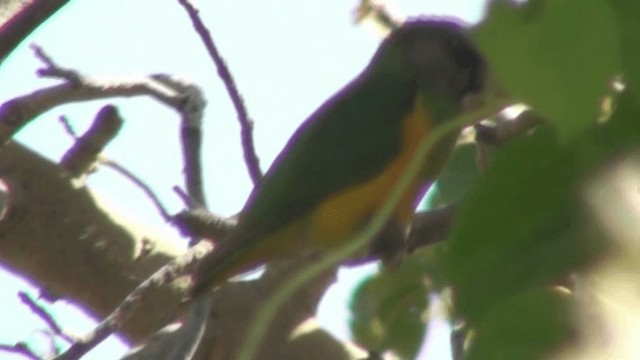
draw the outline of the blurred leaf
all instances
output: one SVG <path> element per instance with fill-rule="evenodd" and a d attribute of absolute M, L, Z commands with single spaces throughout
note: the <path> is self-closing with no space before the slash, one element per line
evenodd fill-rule
<path fill-rule="evenodd" d="M 541 129 L 533 136 L 516 140 L 506 146 L 497 153 L 491 166 L 472 190 L 457 214 L 457 223 L 451 234 L 448 256 L 451 278 L 455 286 L 457 310 L 474 323 L 495 303 L 535 283 L 541 284 L 554 278 L 557 274 L 548 274 L 545 268 L 536 264 L 544 264 L 548 258 L 548 254 L 570 244 L 563 244 L 563 238 L 571 224 L 570 200 L 571 162 L 567 159 L 557 158 L 560 148 L 549 129 Z"/>
<path fill-rule="evenodd" d="M 376 26 L 380 28 L 381 32 L 386 33 L 400 26 L 387 10 L 384 4 L 376 1 L 368 0 L 361 0 L 354 11 L 354 23 L 361 23 L 367 20 L 373 22 Z"/>
<path fill-rule="evenodd" d="M 418 249 L 408 256 L 405 262 L 414 263 L 419 266 L 422 272 L 422 276 L 421 280 L 425 283 L 430 292 L 440 292 L 450 284 L 446 277 L 443 261 L 444 257 L 444 248 L 446 248 L 446 244 L 442 243 L 438 243 Z"/>
<path fill-rule="evenodd" d="M 405 359 L 412 359 L 420 348 L 426 331 L 426 313 L 428 306 L 428 289 L 424 277 L 424 267 L 418 257 L 410 256 L 398 269 L 386 270 L 363 281 L 356 290 L 350 304 L 352 316 L 350 327 L 355 341 L 370 350 L 376 351 L 381 353 L 390 350 Z"/>
<path fill-rule="evenodd" d="M 640 36 L 640 1 L 632 1 L 609 0 L 608 2 L 614 13 L 620 41 L 622 60 L 622 66 L 625 82 L 636 89 L 640 89 L 640 70 L 637 65 L 640 64 L 640 47 L 637 42 Z M 640 99 L 639 93 L 637 93 L 638 99 Z"/>
<path fill-rule="evenodd" d="M 500 315 L 505 303 L 520 307 L 521 316 L 516 318 L 523 323 L 523 332 L 527 323 L 534 320 L 529 336 L 537 339 L 536 329 L 554 328 L 558 325 L 551 315 L 531 318 L 528 314 L 540 310 L 536 301 L 526 302 L 527 296 L 562 279 L 563 275 L 578 270 L 604 254 L 608 246 L 586 219 L 584 210 L 576 196 L 587 177 L 617 157 L 640 147 L 640 109 L 633 94 L 625 92 L 615 98 L 611 118 L 604 124 L 592 123 L 591 127 L 568 143 L 562 144 L 555 140 L 551 127 L 538 129 L 533 135 L 513 141 L 498 151 L 491 165 L 471 190 L 459 210 L 446 252 L 446 266 L 455 291 L 455 309 L 474 329 L 490 328 L 489 334 L 506 324 L 507 315 Z M 497 337 L 524 336 L 516 329 L 489 336 Z M 524 341 L 521 348 L 514 341 L 513 350 L 506 347 L 503 351 L 532 351 Z M 501 356 L 495 355 L 482 358 L 525 358 L 517 355 Z M 488 349 L 495 345 L 481 344 L 480 336 L 476 341 L 481 349 Z M 552 338 L 544 344 L 554 343 Z"/>
<path fill-rule="evenodd" d="M 488 58 L 495 75 L 513 97 L 532 106 L 557 127 L 562 140 L 569 139 L 588 127 L 598 115 L 601 97 L 610 92 L 610 79 L 620 71 L 621 64 L 620 47 L 614 13 L 606 0 L 531 0 L 525 5 L 517 7 L 504 1 L 493 1 L 486 20 L 476 29 L 474 37 Z"/>
<path fill-rule="evenodd" d="M 549 358 L 552 354 L 549 350 L 557 348 L 565 342 L 575 330 L 575 322 L 572 318 L 573 314 L 571 310 L 574 305 L 568 292 L 556 289 L 545 289 L 524 292 L 508 299 L 495 307 L 487 317 L 476 327 L 470 347 L 465 357 L 466 360 L 485 360 L 506 359 L 531 360 Z"/>
<path fill-rule="evenodd" d="M 613 98 L 613 111 L 608 121 L 600 126 L 595 126 L 574 142 L 571 149 L 574 153 L 574 157 L 584 172 L 590 172 L 622 155 L 631 149 L 640 147 L 640 102 L 630 85 L 627 90 Z"/>
<path fill-rule="evenodd" d="M 476 145 L 473 143 L 468 143 L 457 147 L 453 153 L 441 175 L 439 176 L 434 193 L 428 197 L 427 207 L 432 208 L 449 204 L 459 201 L 463 199 L 468 189 L 479 176 L 479 172 L 476 163 Z"/>

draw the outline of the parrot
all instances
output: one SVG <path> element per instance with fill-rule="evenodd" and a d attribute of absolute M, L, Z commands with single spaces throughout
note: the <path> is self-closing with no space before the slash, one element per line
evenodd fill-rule
<path fill-rule="evenodd" d="M 419 18 L 406 21 L 393 30 L 382 42 L 364 70 L 310 115 L 293 134 L 246 201 L 234 230 L 199 263 L 192 276 L 191 297 L 197 296 L 221 285 L 231 278 L 262 266 L 275 259 L 281 259 L 312 251 L 326 252 L 341 246 L 367 225 L 375 212 L 380 209 L 415 154 L 421 141 L 440 125 L 479 106 L 487 95 L 489 70 L 487 62 L 461 25 L 455 21 L 429 18 Z M 416 206 L 442 170 L 461 131 L 460 127 L 441 138 L 429 151 L 419 173 L 411 182 L 382 230 L 371 240 L 370 253 L 390 262 L 404 243 Z"/>

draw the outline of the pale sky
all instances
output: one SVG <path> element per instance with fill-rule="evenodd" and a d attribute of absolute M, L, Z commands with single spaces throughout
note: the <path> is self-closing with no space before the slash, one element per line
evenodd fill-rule
<path fill-rule="evenodd" d="M 143 75 L 161 72 L 188 78 L 201 85 L 209 102 L 205 115 L 204 162 L 206 190 L 211 211 L 229 215 L 240 210 L 251 187 L 242 158 L 236 115 L 214 68 L 178 1 L 140 0 L 75 0 L 40 28 L 0 68 L 0 102 L 56 82 L 37 78 L 34 71 L 41 66 L 26 45 L 33 42 L 42 46 L 57 63 L 89 75 Z M 277 154 L 295 128 L 318 106 L 362 70 L 380 41 L 373 31 L 353 24 L 352 12 L 358 2 L 341 0 L 319 1 L 274 0 L 270 1 L 222 0 L 199 2 L 201 13 L 233 74 L 255 124 L 255 143 L 264 171 Z M 182 185 L 177 115 L 148 98 L 109 100 L 119 108 L 126 122 L 117 139 L 108 146 L 105 153 L 146 180 L 172 212 L 181 210 L 181 203 L 171 190 L 174 185 Z M 78 132 L 82 132 L 106 100 L 54 108 L 19 133 L 17 138 L 52 159 L 58 160 L 71 143 L 57 119 L 63 113 L 70 119 Z M 33 346 L 47 346 L 38 330 L 47 327 L 18 301 L 16 294 L 21 289 L 37 296 L 37 291 L 21 280 L 0 271 L 0 318 L 2 323 L 12 325 L 0 327 L 0 344 L 35 340 Z M 158 229 L 169 237 L 181 241 L 175 231 L 164 224 L 147 198 L 136 188 L 106 168 L 90 179 L 89 186 L 124 215 Z M 331 288 L 321 306 L 319 320 L 340 338 L 348 338 L 346 301 L 354 284 L 374 266 L 354 271 L 341 271 L 339 282 Z M 433 15 L 455 16 L 469 22 L 477 22 L 482 14 L 483 0 L 435 1 L 395 1 L 392 7 L 401 16 Z M 61 301 L 51 307 L 62 325 L 80 335 L 91 329 L 94 323 L 70 306 Z M 84 358 L 89 360 L 119 358 L 127 349 L 112 338 Z M 440 331 L 430 349 L 436 358 L 447 359 L 448 333 Z M 23 359 L 3 353 L 1 359 Z"/>

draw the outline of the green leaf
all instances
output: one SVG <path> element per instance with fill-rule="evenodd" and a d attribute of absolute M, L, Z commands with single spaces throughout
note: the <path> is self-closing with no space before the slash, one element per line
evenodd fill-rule
<path fill-rule="evenodd" d="M 428 306 L 428 288 L 425 283 L 424 268 L 419 258 L 411 256 L 397 269 L 386 270 L 363 281 L 356 290 L 350 304 L 352 316 L 350 327 L 355 341 L 370 350 L 380 352 L 391 351 L 403 358 L 409 359 L 414 358 L 421 346 L 426 330 L 426 313 Z"/>
<path fill-rule="evenodd" d="M 464 198 L 468 188 L 472 185 L 479 175 L 478 167 L 476 163 L 476 145 L 472 143 L 467 143 L 456 147 L 452 155 L 438 179 L 434 191 L 428 198 L 427 208 L 432 208 L 453 203 L 459 201 Z"/>
<path fill-rule="evenodd" d="M 445 255 L 446 243 L 437 243 L 425 247 L 419 248 L 409 255 L 404 261 L 410 264 L 416 264 L 414 265 L 409 265 L 419 267 L 422 276 L 419 280 L 426 284 L 427 287 L 430 292 L 441 292 L 450 285 L 446 275 L 443 262 Z"/>
<path fill-rule="evenodd" d="M 565 319 L 555 319 L 553 307 L 546 314 L 544 299 L 540 299 L 536 294 L 563 279 L 565 275 L 581 269 L 605 254 L 608 246 L 596 225 L 587 221 L 589 215 L 581 204 L 580 192 L 585 180 L 617 157 L 640 148 L 640 106 L 630 89 L 613 99 L 613 111 L 607 122 L 593 124 L 570 142 L 561 144 L 555 138 L 553 129 L 549 127 L 539 129 L 532 135 L 513 141 L 498 151 L 491 165 L 471 189 L 459 210 L 447 247 L 445 259 L 447 272 L 454 288 L 456 313 L 465 320 L 470 327 L 486 334 L 474 340 L 478 349 L 478 359 L 507 358 L 527 358 L 517 354 L 536 354 L 529 346 L 541 346 L 536 351 L 549 351 L 559 340 L 548 332 L 558 330 L 561 335 Z M 496 345 L 501 337 L 510 341 L 514 346 Z M 501 348 L 510 355 L 496 355 L 494 347 Z M 549 333 L 550 338 L 542 340 L 540 333 Z M 510 329 L 508 322 L 515 319 L 517 323 Z"/>
<path fill-rule="evenodd" d="M 574 194 L 571 188 L 576 179 L 576 170 L 570 156 L 565 155 L 550 129 L 541 129 L 532 136 L 514 141 L 497 152 L 492 164 L 468 195 L 458 212 L 447 250 L 447 268 L 455 288 L 457 310 L 472 323 L 479 320 L 496 302 L 532 286 L 547 284 L 585 260 L 586 254 L 580 254 L 580 241 L 572 232 Z"/>
<path fill-rule="evenodd" d="M 568 140 L 589 126 L 599 115 L 601 97 L 610 92 L 610 79 L 621 70 L 620 46 L 615 16 L 607 0 L 531 0 L 524 6 L 516 7 L 503 1 L 494 1 L 489 10 L 489 16 L 475 31 L 475 39 L 488 58 L 495 76 L 511 95 L 516 99 L 532 106 L 558 128 L 561 140 Z"/>
<path fill-rule="evenodd" d="M 575 307 L 569 294 L 557 289 L 550 290 L 535 290 L 522 293 L 508 299 L 496 307 L 485 320 L 475 328 L 470 347 L 465 356 L 465 360 L 487 360 L 504 359 L 533 360 L 549 358 L 552 354 L 551 350 L 557 348 L 570 337 L 576 326 L 572 316 L 571 306 Z"/>

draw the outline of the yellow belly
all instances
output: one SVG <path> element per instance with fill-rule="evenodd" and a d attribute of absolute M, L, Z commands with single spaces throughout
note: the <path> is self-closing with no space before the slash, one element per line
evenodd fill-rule
<path fill-rule="evenodd" d="M 347 240 L 365 225 L 377 209 L 381 208 L 407 167 L 416 152 L 420 142 L 425 138 L 430 130 L 427 119 L 427 114 L 418 101 L 413 110 L 402 122 L 403 134 L 401 150 L 397 157 L 377 176 L 367 182 L 351 187 L 333 195 L 322 202 L 312 213 L 311 218 L 307 218 L 306 240 L 319 247 L 336 246 Z M 403 226 L 408 226 L 413 215 L 417 196 L 423 186 L 423 179 L 418 175 L 412 182 L 408 190 L 402 197 L 393 214 L 394 219 Z"/>
<path fill-rule="evenodd" d="M 384 202 L 404 172 L 416 152 L 420 142 L 427 136 L 429 129 L 426 112 L 420 105 L 415 105 L 414 111 L 402 121 L 403 130 L 402 147 L 398 155 L 380 174 L 369 181 L 346 189 L 327 198 L 321 203 L 307 216 L 293 222 L 284 228 L 253 243 L 251 248 L 240 254 L 236 254 L 235 259 L 217 276 L 221 279 L 249 270 L 275 257 L 284 257 L 304 251 L 338 246 L 349 240 L 355 233 L 363 228 L 376 210 L 382 207 Z M 402 226 L 408 226 L 413 215 L 417 196 L 424 186 L 423 176 L 416 176 L 407 192 L 403 195 L 393 214 L 393 219 Z"/>

